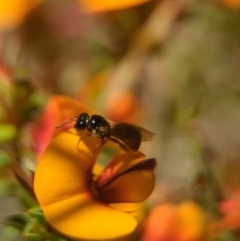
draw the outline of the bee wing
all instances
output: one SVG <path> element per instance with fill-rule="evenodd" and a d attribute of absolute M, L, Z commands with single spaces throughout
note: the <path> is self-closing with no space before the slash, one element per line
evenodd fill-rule
<path fill-rule="evenodd" d="M 137 126 L 134 127 L 137 128 L 140 132 L 142 141 L 146 142 L 149 141 L 153 140 L 153 139 L 155 135 L 156 134 L 150 131 L 145 129 L 145 128 Z"/>
<path fill-rule="evenodd" d="M 116 121 L 107 119 L 107 120 L 109 123 L 112 129 L 114 130 L 114 128 L 116 125 L 120 126 L 119 124 L 121 124 L 121 126 L 130 126 L 133 128 L 137 129 L 140 133 L 141 137 L 141 141 L 147 142 L 153 140 L 153 139 L 155 135 L 156 134 L 150 131 L 145 129 L 145 128 L 128 123 Z"/>
<path fill-rule="evenodd" d="M 130 149 L 131 151 L 135 152 L 139 149 L 141 142 L 141 134 L 138 129 L 133 126 L 123 122 L 118 122 L 111 126 L 111 134 L 110 139 L 116 142 L 125 149 L 128 150 Z"/>

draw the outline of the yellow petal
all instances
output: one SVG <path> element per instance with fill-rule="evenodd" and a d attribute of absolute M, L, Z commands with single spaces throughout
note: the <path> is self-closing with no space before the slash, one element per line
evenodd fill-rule
<path fill-rule="evenodd" d="M 82 141 L 78 144 L 79 140 L 79 134 L 74 128 L 60 134 L 60 135 L 52 141 L 42 156 L 37 167 L 34 180 L 34 189 L 38 200 L 47 220 L 53 228 L 66 235 L 78 239 L 93 239 L 104 240 L 124 236 L 129 234 L 135 230 L 137 223 L 133 217 L 126 213 L 116 210 L 101 202 L 96 200 L 91 192 L 91 175 L 92 169 L 97 153 L 93 157 L 92 154 L 99 140 L 98 138 L 92 138 L 84 137 Z"/>
<path fill-rule="evenodd" d="M 73 128 L 61 134 L 51 142 L 40 159 L 35 173 L 34 182 L 34 186 L 36 194 L 41 206 L 47 205 L 52 203 L 57 202 L 82 192 L 87 192 L 89 183 L 88 183 L 91 172 L 92 165 L 94 164 L 96 156 L 92 156 L 93 151 L 98 142 L 97 138 L 92 138 L 84 137 L 82 141 L 79 142 L 80 134 Z"/>
<path fill-rule="evenodd" d="M 150 1 L 148 0 L 108 0 L 101 1 L 97 0 L 79 0 L 80 2 L 86 10 L 88 12 L 98 12 L 103 11 L 116 10 L 124 8 L 126 8 L 141 4 Z"/>
<path fill-rule="evenodd" d="M 146 216 L 146 207 L 144 203 L 143 202 L 139 203 L 118 203 L 108 204 L 115 209 L 123 211 L 128 213 L 138 221 L 138 223 L 143 221 Z"/>
<path fill-rule="evenodd" d="M 121 175 L 110 184 L 100 189 L 99 192 L 102 200 L 103 200 L 108 203 L 121 202 L 140 202 L 145 200 L 151 193 L 154 187 L 155 183 L 155 178 L 154 173 L 150 170 L 146 169 L 148 170 L 142 170 L 134 171 Z"/>
<path fill-rule="evenodd" d="M 127 235 L 131 233 L 136 229 L 137 223 L 135 219 L 128 214 L 123 212 L 118 211 L 108 206 L 95 201 L 88 195 L 82 194 L 64 200 L 47 206 L 43 208 L 44 213 L 47 218 L 48 222 L 56 229 L 62 233 L 70 237 L 75 238 L 87 240 L 87 239 L 102 240 L 112 239 L 120 237 Z"/>

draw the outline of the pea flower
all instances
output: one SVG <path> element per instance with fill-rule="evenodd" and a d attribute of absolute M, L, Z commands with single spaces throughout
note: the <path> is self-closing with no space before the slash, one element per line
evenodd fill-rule
<path fill-rule="evenodd" d="M 154 187 L 155 179 L 153 171 L 155 164 L 155 159 L 143 159 L 146 157 L 138 151 L 137 155 L 128 152 L 120 151 L 116 154 L 105 168 L 101 169 L 96 163 L 98 155 L 100 150 L 95 151 L 96 145 L 99 145 L 99 138 L 83 136 L 79 139 L 83 133 L 74 128 L 70 128 L 53 139 L 41 157 L 38 163 L 35 174 L 34 183 L 34 188 L 37 199 L 49 224 L 55 229 L 66 236 L 74 239 L 93 240 L 104 240 L 120 238 L 129 235 L 135 231 L 138 225 L 137 216 L 139 214 L 137 208 L 140 202 L 144 201 L 151 193 Z"/>

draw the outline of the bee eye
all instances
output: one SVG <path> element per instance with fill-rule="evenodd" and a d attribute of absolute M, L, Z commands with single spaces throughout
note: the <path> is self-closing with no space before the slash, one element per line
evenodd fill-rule
<path fill-rule="evenodd" d="M 83 130 L 87 127 L 88 122 L 89 118 L 89 115 L 87 113 L 83 113 L 80 115 L 79 116 L 74 126 L 76 129 Z"/>

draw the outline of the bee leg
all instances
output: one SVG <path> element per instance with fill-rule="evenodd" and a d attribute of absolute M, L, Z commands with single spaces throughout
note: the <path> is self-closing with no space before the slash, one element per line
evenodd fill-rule
<path fill-rule="evenodd" d="M 101 142 L 98 143 L 95 148 L 94 151 L 93 151 L 91 156 L 93 156 L 99 148 L 105 144 L 107 140 L 107 138 L 103 137 L 101 138 Z"/>
<path fill-rule="evenodd" d="M 91 133 L 85 132 L 80 136 L 80 137 L 77 144 L 77 148 L 79 148 L 79 145 L 82 140 L 84 136 L 86 136 L 90 137 L 91 135 Z"/>
<path fill-rule="evenodd" d="M 99 142 L 95 147 L 95 148 L 92 153 L 91 156 L 93 156 L 99 148 L 103 145 L 103 141 Z"/>

